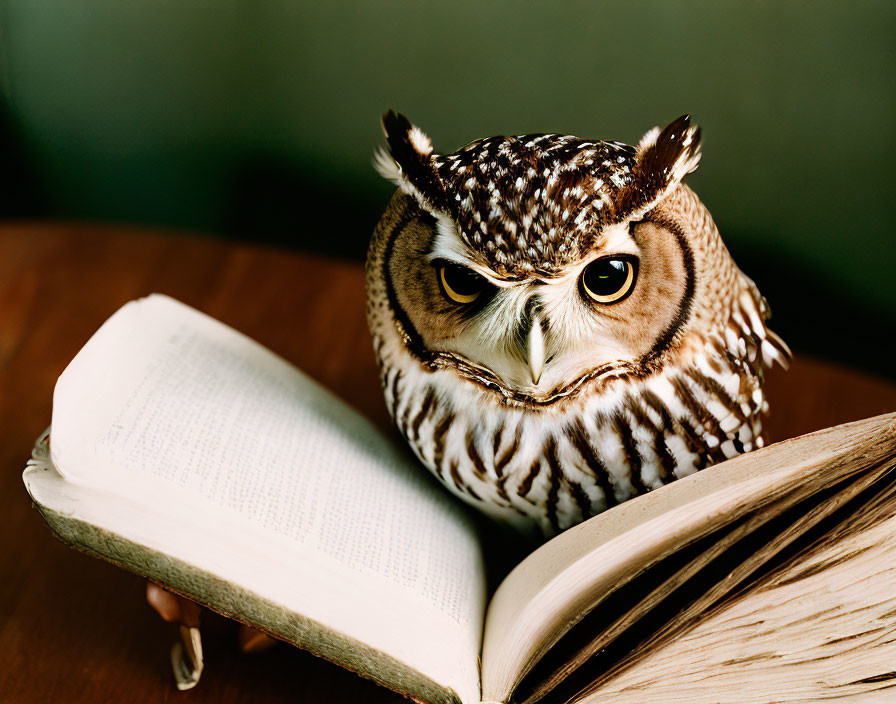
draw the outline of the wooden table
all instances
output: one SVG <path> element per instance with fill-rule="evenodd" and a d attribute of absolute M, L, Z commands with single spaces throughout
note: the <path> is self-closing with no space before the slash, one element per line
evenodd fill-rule
<path fill-rule="evenodd" d="M 176 632 L 145 605 L 143 581 L 107 564 L 89 558 L 56 542 L 30 505 L 20 477 L 34 439 L 49 422 L 55 378 L 101 323 L 126 301 L 153 292 L 167 293 L 249 334 L 343 396 L 384 428 L 390 427 L 381 398 L 364 315 L 363 269 L 357 264 L 199 237 L 121 227 L 45 224 L 7 224 L 0 227 L 0 642 L 0 701 L 31 702 L 242 702 L 384 702 L 405 701 L 392 693 L 285 644 L 252 656 L 238 652 L 234 624 L 211 614 L 204 614 L 203 626 L 207 663 L 200 686 L 183 694 L 174 688 L 167 654 Z M 790 373 L 773 372 L 770 377 L 771 432 L 775 440 L 896 409 L 896 384 L 817 361 L 797 358 Z"/>

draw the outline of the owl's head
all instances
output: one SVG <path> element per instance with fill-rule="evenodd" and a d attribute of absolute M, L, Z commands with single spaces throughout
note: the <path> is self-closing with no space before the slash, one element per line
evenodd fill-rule
<path fill-rule="evenodd" d="M 700 157 L 700 133 L 687 116 L 648 132 L 637 146 L 548 133 L 480 139 L 451 154 L 434 153 L 430 139 L 402 115 L 389 111 L 382 120 L 388 146 L 374 158 L 379 172 L 399 187 L 374 239 L 369 260 L 369 284 L 387 309 L 401 345 L 432 370 L 449 369 L 508 401 L 545 406 L 572 395 L 595 379 L 623 375 L 647 376 L 704 342 L 709 329 L 723 327 L 734 313 L 749 317 L 760 307 L 754 285 L 734 265 L 706 209 L 681 179 L 697 167 Z M 739 302 L 745 295 L 757 304 L 744 313 Z"/>

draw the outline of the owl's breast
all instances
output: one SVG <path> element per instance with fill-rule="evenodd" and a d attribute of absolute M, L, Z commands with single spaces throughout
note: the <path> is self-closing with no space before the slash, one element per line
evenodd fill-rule
<path fill-rule="evenodd" d="M 433 371 L 415 363 L 392 364 L 387 357 L 382 368 L 385 396 L 395 423 L 424 465 L 456 495 L 499 520 L 520 525 L 536 525 L 546 535 L 553 535 L 612 506 L 762 444 L 760 419 L 766 406 L 759 372 L 695 358 L 687 368 L 668 368 L 646 379 L 620 379 L 547 406 L 509 404 L 498 394 L 446 370 Z"/>

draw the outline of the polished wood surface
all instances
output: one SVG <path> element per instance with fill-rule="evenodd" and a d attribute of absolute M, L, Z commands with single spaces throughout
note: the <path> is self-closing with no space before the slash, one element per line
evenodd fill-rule
<path fill-rule="evenodd" d="M 404 702 L 399 696 L 285 644 L 255 655 L 239 653 L 234 624 L 212 614 L 202 614 L 207 666 L 197 689 L 178 693 L 173 683 L 167 654 L 177 627 L 162 621 L 145 602 L 142 580 L 55 542 L 29 501 L 20 476 L 34 440 L 50 420 L 53 387 L 57 376 L 100 324 L 126 301 L 153 292 L 167 293 L 254 337 L 332 389 L 388 430 L 389 424 L 381 397 L 364 314 L 363 270 L 360 265 L 274 249 L 230 243 L 199 236 L 108 226 L 10 223 L 0 226 L 0 638 L 3 660 L 0 669 L 0 701 L 23 702 L 233 702 Z M 771 435 L 777 439 L 896 409 L 896 384 L 822 362 L 797 357 L 790 373 L 772 372 L 769 381 Z"/>

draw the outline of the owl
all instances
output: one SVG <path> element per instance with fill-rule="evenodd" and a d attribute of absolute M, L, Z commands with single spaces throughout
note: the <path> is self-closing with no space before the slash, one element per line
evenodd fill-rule
<path fill-rule="evenodd" d="M 388 411 L 418 458 L 450 491 L 494 518 L 549 537 L 608 508 L 725 459 L 763 445 L 763 369 L 775 362 L 786 368 L 790 354 L 784 342 L 766 327 L 769 309 L 754 284 L 733 262 L 707 209 L 682 179 L 699 165 L 701 131 L 685 116 L 647 133 L 636 147 L 613 141 L 587 140 L 556 133 L 482 138 L 451 154 L 434 153 L 429 137 L 400 114 L 390 111 L 382 118 L 387 146 L 374 156 L 377 170 L 398 187 L 372 237 L 366 267 L 368 315 Z"/>

